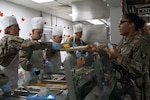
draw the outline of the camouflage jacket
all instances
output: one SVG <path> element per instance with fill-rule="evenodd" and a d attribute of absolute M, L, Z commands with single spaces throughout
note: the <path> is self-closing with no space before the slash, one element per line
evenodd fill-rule
<path fill-rule="evenodd" d="M 138 35 L 138 33 L 135 33 L 130 39 L 126 39 L 124 36 L 118 45 L 119 55 L 117 59 L 117 63 L 122 66 L 124 67 L 124 69 L 134 77 L 134 82 L 136 83 L 135 88 L 135 93 L 138 99 L 141 98 L 139 94 L 141 91 L 136 86 L 144 88 L 144 94 L 146 94 L 146 98 L 149 98 L 150 96 L 147 95 L 150 91 L 149 87 L 150 88 L 149 72 L 150 52 L 149 53 L 150 48 L 150 44 L 145 36 Z"/>
<path fill-rule="evenodd" d="M 51 50 L 52 46 L 51 42 L 34 42 L 33 40 L 33 42 L 26 40 L 23 39 L 17 36 L 13 36 L 9 35 L 8 36 L 4 36 L 0 41 L 0 65 L 5 66 L 5 67 L 9 65 L 9 64 L 16 55 L 17 54 L 19 50 L 26 50 L 28 51 L 33 50 L 37 50 L 39 49 L 50 48 Z"/>
<path fill-rule="evenodd" d="M 37 49 L 25 50 L 20 50 L 19 53 L 19 63 L 22 67 L 24 69 L 28 71 L 31 71 L 32 68 L 35 67 L 35 65 L 30 61 L 31 58 L 34 51 L 40 50 L 45 50 L 45 48 L 49 49 L 46 51 L 53 52 L 55 51 L 51 49 L 51 42 L 47 42 L 43 43 L 44 42 L 37 42 L 40 43 L 41 47 Z M 41 64 L 37 66 L 36 64 L 36 66 L 37 68 L 39 68 L 43 67 L 44 62 L 44 58 L 39 58 L 33 60 L 36 61 L 37 63 L 38 64 Z M 32 42 L 36 42 L 38 41 L 34 41 L 32 40 L 28 39 L 26 41 Z M 37 57 L 43 57 L 43 53 L 41 56 L 41 53 L 38 53 L 39 56 Z M 38 59 L 40 60 L 43 60 L 41 61 L 37 62 L 38 61 Z M 43 64 L 39 63 L 39 62 L 43 62 Z M 43 51 L 39 51 L 41 52 Z"/>
<path fill-rule="evenodd" d="M 122 39 L 118 45 L 119 55 L 117 59 L 118 64 L 121 65 L 125 66 L 125 69 L 136 78 L 137 78 L 143 75 L 144 68 L 147 66 L 149 65 L 149 59 L 150 51 L 149 53 L 150 46 L 149 44 L 144 37 L 136 34 L 134 35 L 128 40 L 124 37 Z M 142 66 L 146 66 L 144 67 Z"/>

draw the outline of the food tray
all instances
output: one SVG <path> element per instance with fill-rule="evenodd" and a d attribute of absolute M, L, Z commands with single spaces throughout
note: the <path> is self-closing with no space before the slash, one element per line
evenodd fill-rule
<path fill-rule="evenodd" d="M 51 89 L 61 89 L 62 90 L 67 89 L 67 85 L 66 81 L 55 81 L 45 80 L 39 83 L 33 83 L 28 86 L 37 87 L 43 87 Z"/>
<path fill-rule="evenodd" d="M 25 98 L 30 94 L 38 94 L 39 93 L 41 88 L 39 87 L 35 87 L 29 86 L 28 88 L 28 92 L 27 90 L 19 89 L 15 89 L 12 95 L 13 96 L 18 97 Z M 60 90 L 56 89 L 58 90 L 54 89 L 49 89 L 49 91 L 51 94 L 55 94 L 58 95 L 62 93 L 63 91 L 64 90 Z"/>
<path fill-rule="evenodd" d="M 84 50 L 89 46 L 87 45 L 83 46 L 79 46 L 67 48 L 61 48 L 60 51 L 73 51 L 80 50 Z"/>
<path fill-rule="evenodd" d="M 62 90 L 54 89 L 49 89 L 49 91 L 50 93 L 58 95 L 63 92 Z M 39 92 L 41 88 L 37 87 L 35 87 L 29 86 L 28 88 L 31 92 L 34 91 L 38 91 Z"/>
<path fill-rule="evenodd" d="M 80 68 L 75 69 L 75 73 L 78 74 L 83 73 L 87 74 L 95 70 L 94 69 L 94 68 L 91 67 L 91 68 L 82 67 Z"/>
<path fill-rule="evenodd" d="M 58 81 L 65 80 L 65 75 L 55 74 L 53 74 L 50 76 L 52 81 Z M 47 79 L 46 81 L 48 81 Z"/>

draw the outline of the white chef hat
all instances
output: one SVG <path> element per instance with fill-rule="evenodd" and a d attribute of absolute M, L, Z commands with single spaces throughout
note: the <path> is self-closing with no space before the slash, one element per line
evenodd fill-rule
<path fill-rule="evenodd" d="M 73 26 L 73 31 L 74 33 L 78 32 L 82 32 L 82 24 L 77 24 Z"/>
<path fill-rule="evenodd" d="M 5 29 L 10 26 L 16 24 L 18 24 L 16 18 L 13 16 L 4 16 L 6 17 L 2 18 L 1 23 L 4 29 Z"/>
<path fill-rule="evenodd" d="M 44 25 L 44 19 L 41 17 L 35 17 L 31 19 L 32 29 L 43 29 Z"/>
<path fill-rule="evenodd" d="M 55 36 L 53 35 L 62 36 L 63 32 L 63 28 L 61 27 L 55 27 L 54 26 L 52 35 Z"/>

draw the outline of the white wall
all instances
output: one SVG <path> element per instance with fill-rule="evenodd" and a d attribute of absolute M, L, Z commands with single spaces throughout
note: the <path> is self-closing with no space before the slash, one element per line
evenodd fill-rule
<path fill-rule="evenodd" d="M 113 43 L 118 44 L 119 40 L 120 42 L 121 37 L 119 33 L 118 25 L 119 25 L 120 18 L 122 15 L 122 8 L 121 7 L 119 8 L 111 7 L 110 10 L 110 14 L 111 28 L 110 27 L 111 41 Z"/>
<path fill-rule="evenodd" d="M 7 1 L 1 0 L 0 1 L 0 13 L 3 13 L 3 16 L 1 16 L 0 15 L 0 19 L 4 16 L 9 15 L 13 15 L 16 16 L 17 19 L 20 27 L 21 28 L 20 33 L 20 37 L 25 38 L 29 38 L 29 34 L 31 31 L 31 24 L 30 22 L 31 18 L 38 16 L 40 16 L 40 11 L 37 11 L 33 9 L 28 8 L 23 6 L 17 5 Z M 118 43 L 120 41 L 121 37 L 118 30 L 118 26 L 120 18 L 122 14 L 122 10 L 120 6 L 120 8 L 111 7 L 110 10 L 110 14 L 111 28 L 110 30 L 112 43 Z M 74 24 L 70 21 L 66 20 L 63 19 L 49 14 L 43 13 L 43 16 L 46 22 L 46 26 L 47 25 L 54 27 L 63 27 L 64 29 L 64 34 L 71 34 L 72 36 L 72 24 Z M 0 26 L 0 38 L 2 35 L 3 31 L 1 25 Z M 26 19 L 23 21 L 21 21 L 22 18 Z"/>
<path fill-rule="evenodd" d="M 31 18 L 35 17 L 40 16 L 40 11 L 39 11 L 29 8 L 22 6 L 6 1 L 0 0 L 0 12 L 3 13 L 3 16 L 2 16 L 0 16 L 0 19 L 4 16 L 11 15 L 14 15 L 16 17 L 19 24 L 21 30 L 20 31 L 20 37 L 24 38 L 26 38 L 24 39 L 29 38 L 29 33 L 31 33 Z M 72 32 L 72 22 L 55 16 L 49 14 L 43 13 L 43 16 L 45 20 L 46 24 L 46 25 L 54 27 L 63 27 L 64 29 L 64 33 L 67 34 L 71 34 Z M 0 24 L 0 30 L 1 30 L 3 31 L 0 31 L 0 37 L 1 37 L 4 31 L 2 29 L 3 29 Z M 24 18 L 24 21 L 20 20 L 23 18 Z"/>

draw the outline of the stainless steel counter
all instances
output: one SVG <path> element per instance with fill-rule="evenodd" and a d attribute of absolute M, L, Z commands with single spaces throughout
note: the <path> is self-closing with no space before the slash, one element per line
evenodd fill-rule
<path fill-rule="evenodd" d="M 0 100 L 26 100 L 26 98 L 24 97 L 20 97 L 8 96 L 4 96 L 0 95 Z M 63 93 L 60 94 L 56 96 L 56 100 L 66 100 L 68 91 L 66 90 L 64 90 Z"/>
<path fill-rule="evenodd" d="M 27 100 L 25 99 L 18 98 L 8 97 L 10 98 L 6 97 L 0 97 L 0 100 Z"/>
<path fill-rule="evenodd" d="M 21 98 L 10 96 L 4 96 L 0 95 L 0 100 L 26 100 L 26 98 Z"/>

